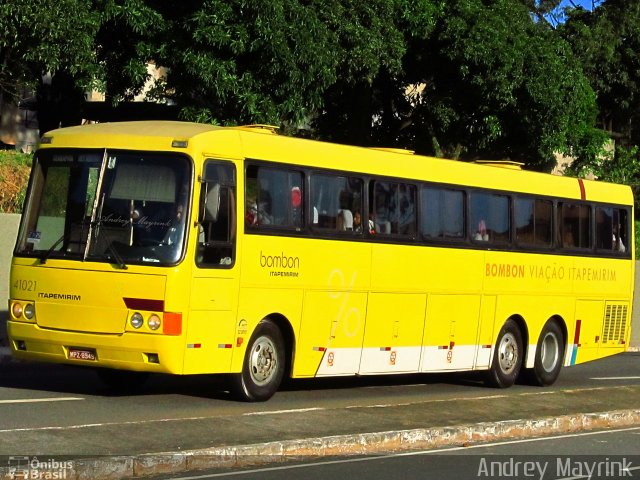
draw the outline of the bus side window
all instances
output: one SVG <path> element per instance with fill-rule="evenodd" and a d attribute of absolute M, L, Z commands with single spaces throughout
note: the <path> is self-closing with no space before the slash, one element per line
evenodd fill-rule
<path fill-rule="evenodd" d="M 497 243 L 509 243 L 510 237 L 509 196 L 483 192 L 473 192 L 470 196 L 470 223 L 469 227 L 473 241 Z"/>
<path fill-rule="evenodd" d="M 465 199 L 463 191 L 431 186 L 426 186 L 421 188 L 421 202 L 420 229 L 423 239 L 430 241 L 433 240 L 463 240 L 465 236 L 464 221 L 464 211 Z"/>
<path fill-rule="evenodd" d="M 552 244 L 552 220 L 553 204 L 550 200 L 518 197 L 515 201 L 515 229 L 516 239 L 519 245 L 550 248 Z"/>
<path fill-rule="evenodd" d="M 245 226 L 252 228 L 267 227 L 265 228 L 277 227 L 294 228 L 299 231 L 303 226 L 304 196 L 302 172 L 286 169 L 251 165 L 247 169 L 246 175 L 245 220 Z"/>
<path fill-rule="evenodd" d="M 596 248 L 601 251 L 606 252 L 616 252 L 623 253 L 627 251 L 628 241 L 628 232 L 627 211 L 623 209 L 608 207 L 596 207 Z"/>
<path fill-rule="evenodd" d="M 200 205 L 198 222 L 198 241 L 196 259 L 197 265 L 203 267 L 228 267 L 233 265 L 235 258 L 236 202 L 235 169 L 232 164 L 224 162 L 207 162 L 205 166 L 204 180 L 201 186 Z"/>
<path fill-rule="evenodd" d="M 318 173 L 311 176 L 310 182 L 311 196 L 313 207 L 313 226 L 319 230 L 325 230 L 332 233 L 337 232 L 343 232 L 347 235 L 362 234 L 362 202 L 363 182 L 361 178 L 330 174 Z"/>
<path fill-rule="evenodd" d="M 370 216 L 374 223 L 376 233 L 396 235 L 403 235 L 409 237 L 415 237 L 417 220 L 416 211 L 416 187 L 410 184 L 381 181 L 374 181 L 372 190 L 370 188 L 370 207 L 371 211 Z"/>
<path fill-rule="evenodd" d="M 560 243 L 563 248 L 574 249 L 574 248 L 585 249 L 591 248 L 591 207 L 586 205 L 562 203 L 559 210 L 560 216 Z"/>

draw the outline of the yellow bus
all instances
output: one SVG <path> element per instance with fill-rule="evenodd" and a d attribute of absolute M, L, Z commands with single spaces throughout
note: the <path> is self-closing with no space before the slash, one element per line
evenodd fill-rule
<path fill-rule="evenodd" d="M 95 367 L 104 380 L 115 386 L 152 372 L 175 374 L 228 374 L 233 392 L 242 400 L 263 401 L 274 395 L 285 375 L 293 378 L 484 370 L 488 384 L 507 388 L 520 377 L 536 385 L 552 385 L 563 367 L 626 351 L 629 340 L 634 271 L 633 200 L 629 187 L 523 171 L 511 163 L 474 164 L 419 156 L 407 151 L 354 147 L 286 137 L 265 126 L 223 127 L 175 122 L 122 122 L 63 128 L 44 134 L 35 158 L 11 268 L 8 332 L 13 353 L 17 358 Z"/>

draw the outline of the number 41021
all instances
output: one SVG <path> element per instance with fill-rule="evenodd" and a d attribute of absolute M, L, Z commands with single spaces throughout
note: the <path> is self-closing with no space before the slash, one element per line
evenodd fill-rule
<path fill-rule="evenodd" d="M 15 280 L 13 284 L 13 288 L 17 290 L 27 291 L 31 292 L 36 290 L 36 281 L 34 280 L 23 280 L 17 279 L 19 280 Z"/>

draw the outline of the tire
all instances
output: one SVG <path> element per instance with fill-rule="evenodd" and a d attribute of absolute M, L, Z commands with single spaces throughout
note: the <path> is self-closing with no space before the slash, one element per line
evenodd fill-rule
<path fill-rule="evenodd" d="M 509 319 L 503 326 L 499 333 L 494 352 L 492 364 L 487 376 L 487 383 L 491 386 L 497 388 L 507 388 L 514 384 L 520 372 L 523 356 L 523 348 L 522 335 L 518 326 L 514 320 Z"/>
<path fill-rule="evenodd" d="M 104 384 L 112 391 L 117 393 L 134 392 L 140 390 L 144 385 L 149 377 L 149 373 L 143 372 L 120 370 L 105 368 L 96 368 L 95 370 L 97 375 Z"/>
<path fill-rule="evenodd" d="M 283 379 L 285 371 L 285 346 L 282 334 L 278 327 L 271 321 L 263 320 L 258 325 L 247 346 L 241 373 L 233 376 L 231 382 L 231 390 L 235 397 L 243 401 L 266 401 L 276 393 Z"/>
<path fill-rule="evenodd" d="M 548 386 L 553 384 L 557 379 L 563 366 L 565 346 L 564 334 L 556 321 L 549 320 L 542 329 L 537 345 L 535 357 L 534 368 L 526 370 L 528 383 L 538 386 Z"/>

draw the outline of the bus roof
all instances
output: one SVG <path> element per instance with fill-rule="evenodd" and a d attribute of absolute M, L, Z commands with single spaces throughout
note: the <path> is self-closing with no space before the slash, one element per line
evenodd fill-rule
<path fill-rule="evenodd" d="M 204 124 L 170 121 L 135 121 L 93 124 L 62 128 L 46 133 L 42 140 L 41 148 L 66 147 L 136 149 L 160 151 L 181 151 L 193 156 L 201 155 L 235 159 L 248 158 L 377 175 L 476 187 L 611 203 L 633 205 L 632 190 L 627 186 L 501 167 L 499 162 L 471 163 L 409 154 L 412 152 L 394 149 L 357 147 L 284 136 L 275 134 L 275 128 L 262 125 L 231 127 L 221 127 Z"/>

